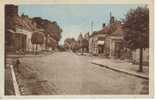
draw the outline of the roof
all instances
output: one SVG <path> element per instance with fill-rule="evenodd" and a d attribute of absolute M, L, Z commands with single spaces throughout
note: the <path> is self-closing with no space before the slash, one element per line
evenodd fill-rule
<path fill-rule="evenodd" d="M 91 37 L 92 37 L 99 34 L 105 34 L 103 35 L 111 33 L 110 32 L 110 27 L 108 26 L 106 26 L 101 29 L 101 30 L 93 32 L 90 36 Z"/>
<path fill-rule="evenodd" d="M 99 32 L 103 34 L 108 34 L 110 31 L 110 27 L 106 26 L 101 30 Z"/>
<path fill-rule="evenodd" d="M 110 34 L 112 36 L 123 36 L 122 24 L 118 24 L 120 25 L 117 25 L 117 27 L 116 31 Z"/>
<path fill-rule="evenodd" d="M 15 20 L 15 24 L 18 26 L 28 30 L 32 30 L 36 29 L 36 27 L 35 23 L 33 23 L 31 19 L 27 18 L 19 17 L 21 16 L 15 16 L 17 17 L 13 20 Z"/>

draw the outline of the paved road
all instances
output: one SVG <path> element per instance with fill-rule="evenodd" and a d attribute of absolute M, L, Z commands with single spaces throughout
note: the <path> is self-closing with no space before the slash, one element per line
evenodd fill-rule
<path fill-rule="evenodd" d="M 148 88 L 147 84 L 148 82 L 147 80 L 128 75 L 118 72 L 113 71 L 93 64 L 91 64 L 91 60 L 95 57 L 79 56 L 71 52 L 58 52 L 51 55 L 40 57 L 28 58 L 30 57 L 22 58 L 22 62 L 24 62 L 31 66 L 34 69 L 40 73 L 39 76 L 44 79 L 48 81 L 53 87 L 57 94 L 69 94 L 67 95 L 76 94 L 140 94 Z"/>

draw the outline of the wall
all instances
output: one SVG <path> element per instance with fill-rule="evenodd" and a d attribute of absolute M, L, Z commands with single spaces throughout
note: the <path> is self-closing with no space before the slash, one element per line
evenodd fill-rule
<path fill-rule="evenodd" d="M 144 63 L 148 63 L 149 61 L 149 48 L 147 48 L 143 50 L 143 61 Z M 137 50 L 132 51 L 132 60 L 137 63 L 139 63 L 139 49 L 135 49 Z"/>
<path fill-rule="evenodd" d="M 23 29 L 22 29 L 18 27 L 16 29 L 17 34 L 18 33 L 25 34 L 27 36 L 26 39 L 26 51 L 33 51 L 33 46 L 31 42 L 31 37 L 33 32 Z"/>

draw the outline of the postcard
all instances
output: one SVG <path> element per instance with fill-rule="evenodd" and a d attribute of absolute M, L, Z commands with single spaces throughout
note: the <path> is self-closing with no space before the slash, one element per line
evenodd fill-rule
<path fill-rule="evenodd" d="M 153 97 L 154 93 L 154 64 L 153 66 L 154 58 L 154 30 L 153 32 L 154 24 L 154 9 L 153 0 L 135 0 L 118 0 L 114 1 L 104 0 L 96 0 L 88 1 L 84 0 L 70 1 L 67 0 L 57 1 L 24 0 L 22 1 L 15 0 L 11 2 L 7 1 L 1 1 L 1 11 L 3 11 L 0 22 L 1 22 L 1 39 L 1 66 L 1 80 L 3 80 L 1 84 L 1 98 L 35 97 L 62 97 L 66 96 L 71 97 L 124 97 L 134 98 L 141 97 Z"/>

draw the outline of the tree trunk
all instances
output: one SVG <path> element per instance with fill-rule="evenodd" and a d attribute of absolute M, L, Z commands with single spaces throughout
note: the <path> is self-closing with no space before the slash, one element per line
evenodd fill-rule
<path fill-rule="evenodd" d="M 36 56 L 37 54 L 38 44 L 36 44 Z"/>
<path fill-rule="evenodd" d="M 143 48 L 140 48 L 139 59 L 139 72 L 143 72 Z"/>
<path fill-rule="evenodd" d="M 48 35 L 46 35 L 45 45 L 46 49 L 45 47 L 46 51 L 48 48 Z"/>

